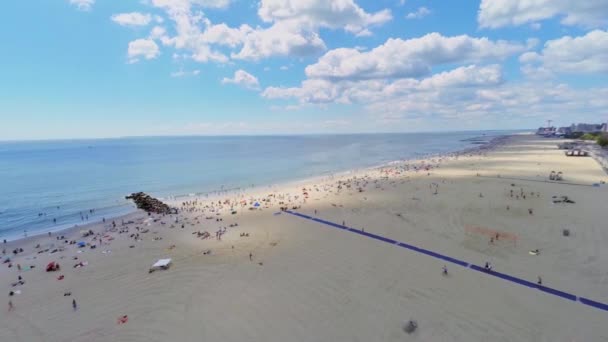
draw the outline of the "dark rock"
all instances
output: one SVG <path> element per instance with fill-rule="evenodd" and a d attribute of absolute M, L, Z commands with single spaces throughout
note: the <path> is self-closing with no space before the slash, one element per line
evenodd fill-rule
<path fill-rule="evenodd" d="M 125 197 L 126 199 L 130 199 L 134 201 L 138 209 L 141 209 L 149 213 L 170 214 L 177 213 L 177 210 L 169 206 L 161 201 L 146 194 L 142 192 L 137 192 Z"/>

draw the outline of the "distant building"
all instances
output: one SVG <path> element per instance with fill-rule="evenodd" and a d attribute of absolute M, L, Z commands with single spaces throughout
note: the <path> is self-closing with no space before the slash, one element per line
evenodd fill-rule
<path fill-rule="evenodd" d="M 556 135 L 567 135 L 572 133 L 571 127 L 559 127 L 557 130 Z"/>
<path fill-rule="evenodd" d="M 605 128 L 605 124 L 594 124 L 580 123 L 578 124 L 572 124 L 570 128 L 571 132 L 592 133 L 602 132 Z"/>
<path fill-rule="evenodd" d="M 539 135 L 554 135 L 556 131 L 556 127 L 539 127 L 537 130 L 536 134 Z"/>
<path fill-rule="evenodd" d="M 602 125 L 602 130 L 600 131 L 604 132 L 608 132 L 608 122 L 603 124 Z"/>

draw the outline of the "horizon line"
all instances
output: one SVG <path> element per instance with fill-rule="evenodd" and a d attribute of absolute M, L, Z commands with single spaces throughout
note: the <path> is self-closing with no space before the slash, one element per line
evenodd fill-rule
<path fill-rule="evenodd" d="M 342 132 L 330 133 L 326 132 L 294 133 L 258 133 L 216 134 L 191 134 L 143 135 L 130 135 L 111 137 L 93 137 L 89 138 L 83 137 L 49 138 L 8 139 L 4 140 L 0 138 L 0 143 L 46 142 L 73 141 L 102 140 L 138 139 L 155 138 L 172 138 L 205 137 L 269 137 L 292 136 L 336 135 L 369 135 L 392 134 L 414 134 L 437 133 L 493 132 L 498 131 L 534 131 L 537 129 L 531 128 L 520 128 L 516 129 L 481 129 L 459 130 L 431 131 L 388 132 L 383 131 L 379 132 Z"/>

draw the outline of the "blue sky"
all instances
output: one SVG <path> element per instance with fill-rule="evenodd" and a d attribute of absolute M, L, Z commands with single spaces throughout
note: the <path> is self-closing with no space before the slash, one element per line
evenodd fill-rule
<path fill-rule="evenodd" d="M 608 121 L 608 0 L 588 0 L 581 4 L 569 1 L 517 0 L 450 1 L 398 0 L 264 0 L 257 2 L 234 0 L 147 0 L 139 1 L 82 0 L 18 1 L 5 1 L 0 22 L 0 38 L 4 49 L 0 57 L 0 140 L 200 134 L 262 134 L 386 132 L 533 128 L 550 119 L 564 125 L 581 121 Z"/>

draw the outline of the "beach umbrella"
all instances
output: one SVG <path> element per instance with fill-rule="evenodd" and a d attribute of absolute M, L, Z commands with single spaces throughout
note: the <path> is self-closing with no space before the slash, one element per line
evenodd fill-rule
<path fill-rule="evenodd" d="M 257 201 L 254 205 L 255 207 L 259 207 L 260 205 L 259 201 L 258 203 Z"/>
<path fill-rule="evenodd" d="M 86 245 L 87 244 L 83 241 L 82 241 L 78 243 L 78 247 L 85 247 Z"/>

